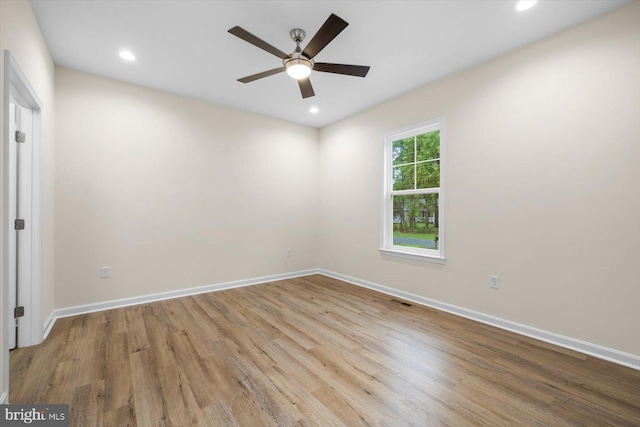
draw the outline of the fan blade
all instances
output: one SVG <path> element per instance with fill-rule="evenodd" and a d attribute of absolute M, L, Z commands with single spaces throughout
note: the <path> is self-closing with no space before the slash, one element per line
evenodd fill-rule
<path fill-rule="evenodd" d="M 315 94 L 309 78 L 307 77 L 308 78 L 298 80 L 299 85 L 301 92 L 303 98 L 306 98 L 315 96 Z"/>
<path fill-rule="evenodd" d="M 248 76 L 238 79 L 236 80 L 243 83 L 247 83 L 263 78 L 276 74 L 286 71 L 284 67 L 279 67 L 281 68 L 277 68 L 269 70 L 259 73 Z"/>
<path fill-rule="evenodd" d="M 308 58 L 312 59 L 341 32 L 350 24 L 333 14 L 332 13 L 322 26 L 307 45 L 303 51 L 302 54 Z"/>
<path fill-rule="evenodd" d="M 250 33 L 238 26 L 236 26 L 228 30 L 228 32 L 244 40 L 249 43 L 270 53 L 282 59 L 286 59 L 289 58 L 289 55 Z"/>
<path fill-rule="evenodd" d="M 364 77 L 366 76 L 370 68 L 369 66 L 352 65 L 344 64 L 320 63 L 315 63 L 313 69 L 315 71 L 333 73 L 353 76 Z"/>

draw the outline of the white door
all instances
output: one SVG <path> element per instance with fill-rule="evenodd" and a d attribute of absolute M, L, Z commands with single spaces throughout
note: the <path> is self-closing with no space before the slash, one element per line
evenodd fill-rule
<path fill-rule="evenodd" d="M 10 107 L 10 128 L 9 167 L 9 197 L 16 202 L 10 204 L 9 220 L 14 222 L 9 238 L 9 246 L 15 250 L 9 250 L 9 300 L 10 314 L 14 313 L 17 307 L 28 305 L 28 299 L 31 292 L 32 270 L 32 208 L 31 204 L 32 196 L 33 176 L 32 172 L 33 122 L 32 110 L 23 107 L 11 100 Z M 21 327 L 29 328 L 30 319 L 18 316 L 15 320 L 15 327 L 10 326 L 9 348 L 30 345 L 19 333 Z"/>

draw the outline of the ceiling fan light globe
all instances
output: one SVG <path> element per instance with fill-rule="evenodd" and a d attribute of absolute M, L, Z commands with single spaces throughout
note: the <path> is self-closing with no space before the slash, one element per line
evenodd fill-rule
<path fill-rule="evenodd" d="M 529 9 L 533 7 L 537 2 L 537 0 L 519 0 L 515 7 L 517 11 L 524 11 Z"/>
<path fill-rule="evenodd" d="M 312 65 L 311 61 L 301 58 L 294 58 L 296 59 L 291 59 L 285 62 L 285 67 L 288 75 L 293 78 L 299 80 L 306 78 L 310 75 L 312 69 Z"/>

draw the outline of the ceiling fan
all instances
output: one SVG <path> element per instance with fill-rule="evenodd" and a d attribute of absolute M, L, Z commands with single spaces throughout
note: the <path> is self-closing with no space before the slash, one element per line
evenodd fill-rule
<path fill-rule="evenodd" d="M 315 62 L 313 58 L 347 27 L 349 23 L 332 13 L 302 51 L 300 44 L 306 36 L 306 32 L 298 28 L 291 30 L 290 35 L 297 47 L 291 54 L 287 54 L 238 26 L 231 28 L 228 32 L 282 59 L 283 66 L 251 75 L 238 79 L 239 82 L 247 83 L 286 71 L 288 75 L 297 80 L 301 91 L 302 97 L 307 98 L 315 95 L 309 76 L 312 70 L 331 73 L 362 77 L 366 76 L 371 67 L 367 66 Z"/>

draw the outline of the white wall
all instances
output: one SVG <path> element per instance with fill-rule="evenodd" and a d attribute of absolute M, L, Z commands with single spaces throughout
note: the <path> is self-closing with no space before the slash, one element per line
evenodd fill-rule
<path fill-rule="evenodd" d="M 317 264 L 317 186 L 318 130 L 72 70 L 58 67 L 56 71 L 57 140 L 56 197 L 56 307 L 64 307 L 314 268 Z M 99 279 L 100 266 L 111 266 L 111 279 Z M 285 257 L 286 248 L 292 248 L 292 257 Z"/>
<path fill-rule="evenodd" d="M 500 58 L 436 82 L 320 130 L 320 267 L 325 269 L 640 356 L 640 54 L 640 3 L 636 3 Z M 380 136 L 383 132 L 444 115 L 447 123 L 447 259 L 446 266 L 379 255 L 378 249 L 381 164 Z M 498 291 L 488 289 L 490 274 L 500 275 L 502 288 Z"/>
<path fill-rule="evenodd" d="M 4 49 L 10 51 L 43 103 L 42 118 L 43 155 L 42 159 L 43 179 L 43 272 L 42 320 L 46 319 L 53 309 L 54 249 L 54 140 L 54 65 L 30 5 L 28 1 L 20 0 L 16 1 L 0 1 L 0 81 L 4 80 Z M 2 388 L 1 395 L 5 390 L 8 373 L 4 371 L 8 350 L 3 347 L 0 352 L 1 380 Z M 3 128 L 3 107 L 0 101 L 0 129 Z M 2 324 L 5 315 L 0 312 L 0 331 L 4 331 Z M 2 87 L 0 83 L 0 99 L 3 99 Z M 0 170 L 0 186 L 4 174 Z M 0 235 L 2 232 L 2 222 L 0 222 Z M 4 165 L 0 159 L 0 168 Z"/>

